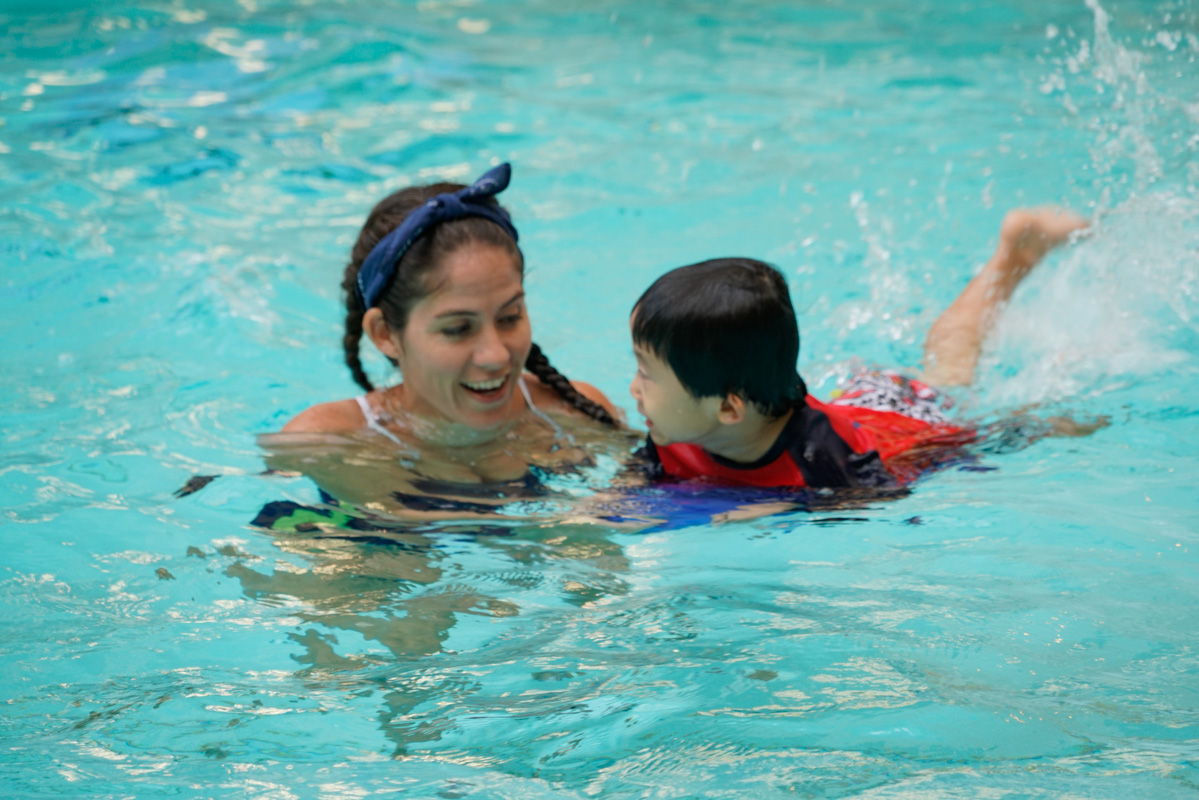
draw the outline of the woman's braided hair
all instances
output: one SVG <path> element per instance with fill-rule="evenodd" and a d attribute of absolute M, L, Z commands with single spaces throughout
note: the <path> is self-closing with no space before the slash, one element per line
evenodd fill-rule
<path fill-rule="evenodd" d="M 498 247 L 509 253 L 523 275 L 523 258 L 513 239 L 497 224 L 479 217 L 469 217 L 440 224 L 416 240 L 400 259 L 392 279 L 380 298 L 378 305 L 388 326 L 397 331 L 403 330 L 413 307 L 430 292 L 428 277 L 451 254 L 461 247 L 473 243 Z M 375 390 L 361 363 L 360 349 L 365 311 L 356 289 L 359 270 L 372 250 L 386 235 L 399 226 L 408 214 L 438 194 L 454 192 L 465 187 L 457 184 L 438 183 L 404 189 L 385 198 L 371 211 L 353 247 L 341 286 L 344 293 L 347 313 L 343 341 L 346 362 L 356 383 L 368 392 Z M 533 344 L 525 365 L 541 382 L 553 389 L 573 408 L 604 424 L 615 426 L 617 422 L 606 409 L 579 393 L 566 378 L 553 367 L 537 345 Z"/>
<path fill-rule="evenodd" d="M 525 367 L 544 384 L 552 388 L 571 406 L 599 422 L 612 426 L 617 425 L 616 421 L 604 407 L 581 394 L 570 381 L 552 366 L 538 345 L 534 343 L 526 360 Z"/>

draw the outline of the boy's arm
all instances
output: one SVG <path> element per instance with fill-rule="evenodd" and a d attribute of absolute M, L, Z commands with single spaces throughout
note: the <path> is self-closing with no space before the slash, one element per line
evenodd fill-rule
<path fill-rule="evenodd" d="M 731 522 L 749 521 L 763 517 L 800 510 L 806 510 L 806 506 L 799 503 L 783 501 L 778 502 L 749 504 L 740 506 L 730 511 L 714 515 L 712 519 L 712 524 L 723 524 Z"/>

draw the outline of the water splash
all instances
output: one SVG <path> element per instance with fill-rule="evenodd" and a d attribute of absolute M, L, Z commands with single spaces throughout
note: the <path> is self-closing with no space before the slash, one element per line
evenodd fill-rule
<path fill-rule="evenodd" d="M 1091 235 L 1070 250 L 1042 276 L 1035 276 L 1030 298 L 1008 309 L 994 333 L 995 346 L 984 356 L 982 385 L 989 385 L 988 404 L 1011 406 L 1078 399 L 1124 387 L 1131 382 L 1168 379 L 1168 373 L 1196 368 L 1195 348 L 1199 340 L 1199 292 L 1196 285 L 1199 274 L 1199 203 L 1164 191 L 1130 198 L 1098 222 Z M 1020 365 L 1005 371 L 1001 364 Z"/>
<path fill-rule="evenodd" d="M 1097 0 L 1085 0 L 1094 17 L 1094 43 L 1083 42 L 1077 52 L 1064 59 L 1067 70 L 1086 76 L 1084 70 L 1088 65 L 1093 88 L 1092 103 L 1098 104 L 1097 113 L 1087 123 L 1097 137 L 1091 153 L 1101 196 L 1099 206 L 1101 212 L 1118 205 L 1119 190 L 1123 189 L 1131 172 L 1130 194 L 1141 194 L 1162 184 L 1183 183 L 1186 193 L 1194 197 L 1199 179 L 1199 136 L 1194 133 L 1199 120 L 1199 103 L 1182 96 L 1172 96 L 1166 87 L 1171 79 L 1194 73 L 1199 41 L 1194 35 L 1163 29 L 1144 42 L 1145 50 L 1134 50 L 1118 42 L 1112 34 L 1112 18 Z M 1067 92 L 1062 99 L 1068 109 L 1075 109 L 1074 101 Z M 1184 93 L 1194 88 L 1184 83 L 1179 86 Z"/>
<path fill-rule="evenodd" d="M 1088 236 L 1035 274 L 996 328 L 980 373 L 983 405 L 1003 407 L 1080 400 L 1147 380 L 1166 381 L 1199 368 L 1199 212 L 1196 122 L 1199 118 L 1199 106 L 1156 89 L 1155 54 L 1127 48 L 1112 36 L 1112 18 L 1096 0 L 1086 0 L 1094 16 L 1094 41 L 1082 41 L 1064 63 L 1066 70 L 1093 79 L 1095 115 L 1087 124 L 1096 134 L 1091 151 L 1096 193 L 1096 222 Z M 1162 30 L 1148 45 L 1162 47 L 1169 59 L 1176 56 L 1183 39 Z M 1063 105 L 1076 112 L 1075 99 L 1063 92 Z M 1199 53 L 1199 42 L 1186 45 Z"/>
<path fill-rule="evenodd" d="M 1143 191 L 1163 176 L 1163 162 L 1154 145 L 1149 130 L 1153 121 L 1153 106 L 1152 93 L 1145 70 L 1146 55 L 1120 46 L 1111 36 L 1109 16 L 1096 0 L 1086 0 L 1094 15 L 1095 33 L 1093 51 L 1093 74 L 1096 80 L 1096 93 L 1105 94 L 1107 86 L 1114 90 L 1113 111 L 1122 112 L 1125 118 L 1124 124 L 1112 125 L 1110 131 L 1102 129 L 1093 155 L 1100 175 L 1109 175 L 1120 158 L 1131 155 L 1134 163 L 1136 188 Z"/>

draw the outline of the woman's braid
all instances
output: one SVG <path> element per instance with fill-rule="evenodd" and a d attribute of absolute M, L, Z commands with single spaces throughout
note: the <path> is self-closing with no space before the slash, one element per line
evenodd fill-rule
<path fill-rule="evenodd" d="M 599 422 L 616 427 L 616 421 L 605 408 L 579 393 L 565 376 L 558 372 L 550 363 L 537 344 L 533 344 L 526 362 L 525 367 L 543 383 L 556 391 L 571 406 Z"/>
<path fill-rule="evenodd" d="M 355 286 L 358 270 L 348 268 L 342 286 L 346 296 L 347 315 L 343 343 L 345 354 L 345 361 L 351 372 L 355 382 L 369 393 L 375 389 L 366 374 L 360 359 L 360 342 L 362 337 L 364 312 L 358 299 Z"/>

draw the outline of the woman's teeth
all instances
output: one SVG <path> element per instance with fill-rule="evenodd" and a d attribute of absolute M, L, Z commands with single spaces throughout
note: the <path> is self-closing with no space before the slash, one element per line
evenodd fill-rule
<path fill-rule="evenodd" d="M 507 379 L 506 375 L 500 378 L 488 381 L 476 382 L 463 382 L 463 386 L 473 391 L 480 392 L 488 392 L 496 390 L 503 386 Z"/>

